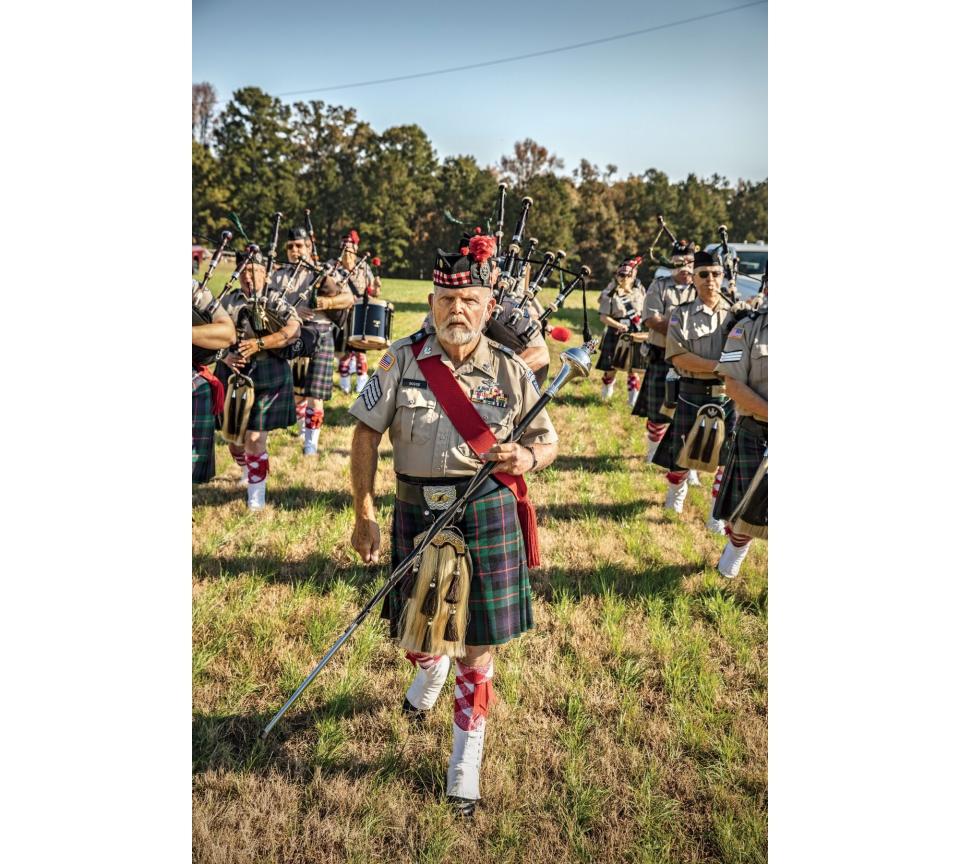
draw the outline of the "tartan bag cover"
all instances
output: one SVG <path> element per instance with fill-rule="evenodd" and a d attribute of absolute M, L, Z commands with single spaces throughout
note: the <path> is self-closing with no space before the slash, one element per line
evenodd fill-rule
<path fill-rule="evenodd" d="M 426 342 L 421 341 L 414 345 L 412 351 L 420 369 L 454 427 L 478 457 L 497 444 L 497 440 L 462 389 L 449 369 L 443 363 L 438 354 L 420 361 L 419 356 Z M 535 510 L 527 494 L 527 486 L 522 476 L 503 473 L 493 473 L 494 477 L 514 494 L 517 500 L 517 506 L 529 567 L 540 566 L 539 544 Z"/>

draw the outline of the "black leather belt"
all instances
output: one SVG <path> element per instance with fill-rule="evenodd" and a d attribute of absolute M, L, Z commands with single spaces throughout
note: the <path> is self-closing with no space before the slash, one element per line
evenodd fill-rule
<path fill-rule="evenodd" d="M 455 501 L 460 499 L 472 480 L 473 476 L 459 479 L 439 477 L 433 478 L 421 478 L 397 475 L 397 500 L 432 510 L 445 510 Z M 492 493 L 503 487 L 494 477 L 488 477 L 473 494 L 475 498 Z"/>
<path fill-rule="evenodd" d="M 747 434 L 766 441 L 768 434 L 768 423 L 761 421 L 749 416 L 742 416 L 737 420 L 741 430 Z"/>
<path fill-rule="evenodd" d="M 724 383 L 721 379 L 710 379 L 704 380 L 685 377 L 681 377 L 679 387 L 680 394 L 708 396 L 717 397 L 726 395 Z"/>

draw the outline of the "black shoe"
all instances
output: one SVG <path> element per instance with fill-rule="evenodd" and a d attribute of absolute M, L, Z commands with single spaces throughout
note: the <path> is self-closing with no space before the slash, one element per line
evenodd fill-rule
<path fill-rule="evenodd" d="M 402 710 L 405 716 L 412 722 L 423 722 L 426 718 L 426 711 L 419 709 L 412 705 L 405 696 L 403 703 Z"/>
<path fill-rule="evenodd" d="M 478 801 L 475 799 L 465 799 L 460 797 L 447 795 L 447 800 L 455 814 L 465 819 L 473 818 L 475 813 Z"/>

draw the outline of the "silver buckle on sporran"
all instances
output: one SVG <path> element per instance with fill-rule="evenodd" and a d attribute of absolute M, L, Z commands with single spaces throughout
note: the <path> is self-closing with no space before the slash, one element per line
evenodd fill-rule
<path fill-rule="evenodd" d="M 424 486 L 422 491 L 426 503 L 429 509 L 434 510 L 446 510 L 457 500 L 456 487 L 451 485 L 444 486 Z"/>

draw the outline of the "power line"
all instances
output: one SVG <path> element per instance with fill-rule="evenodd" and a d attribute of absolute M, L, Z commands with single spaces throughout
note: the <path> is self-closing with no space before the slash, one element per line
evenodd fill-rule
<path fill-rule="evenodd" d="M 442 69 L 366 81 L 320 87 L 274 94 L 279 97 L 300 95 L 319 92 L 388 83 L 445 74 L 508 63 L 587 47 L 679 26 L 727 14 L 757 5 L 764 5 L 768 0 L 754 0 L 754 1 L 725 9 L 663 24 L 574 44 L 515 56 Z"/>

